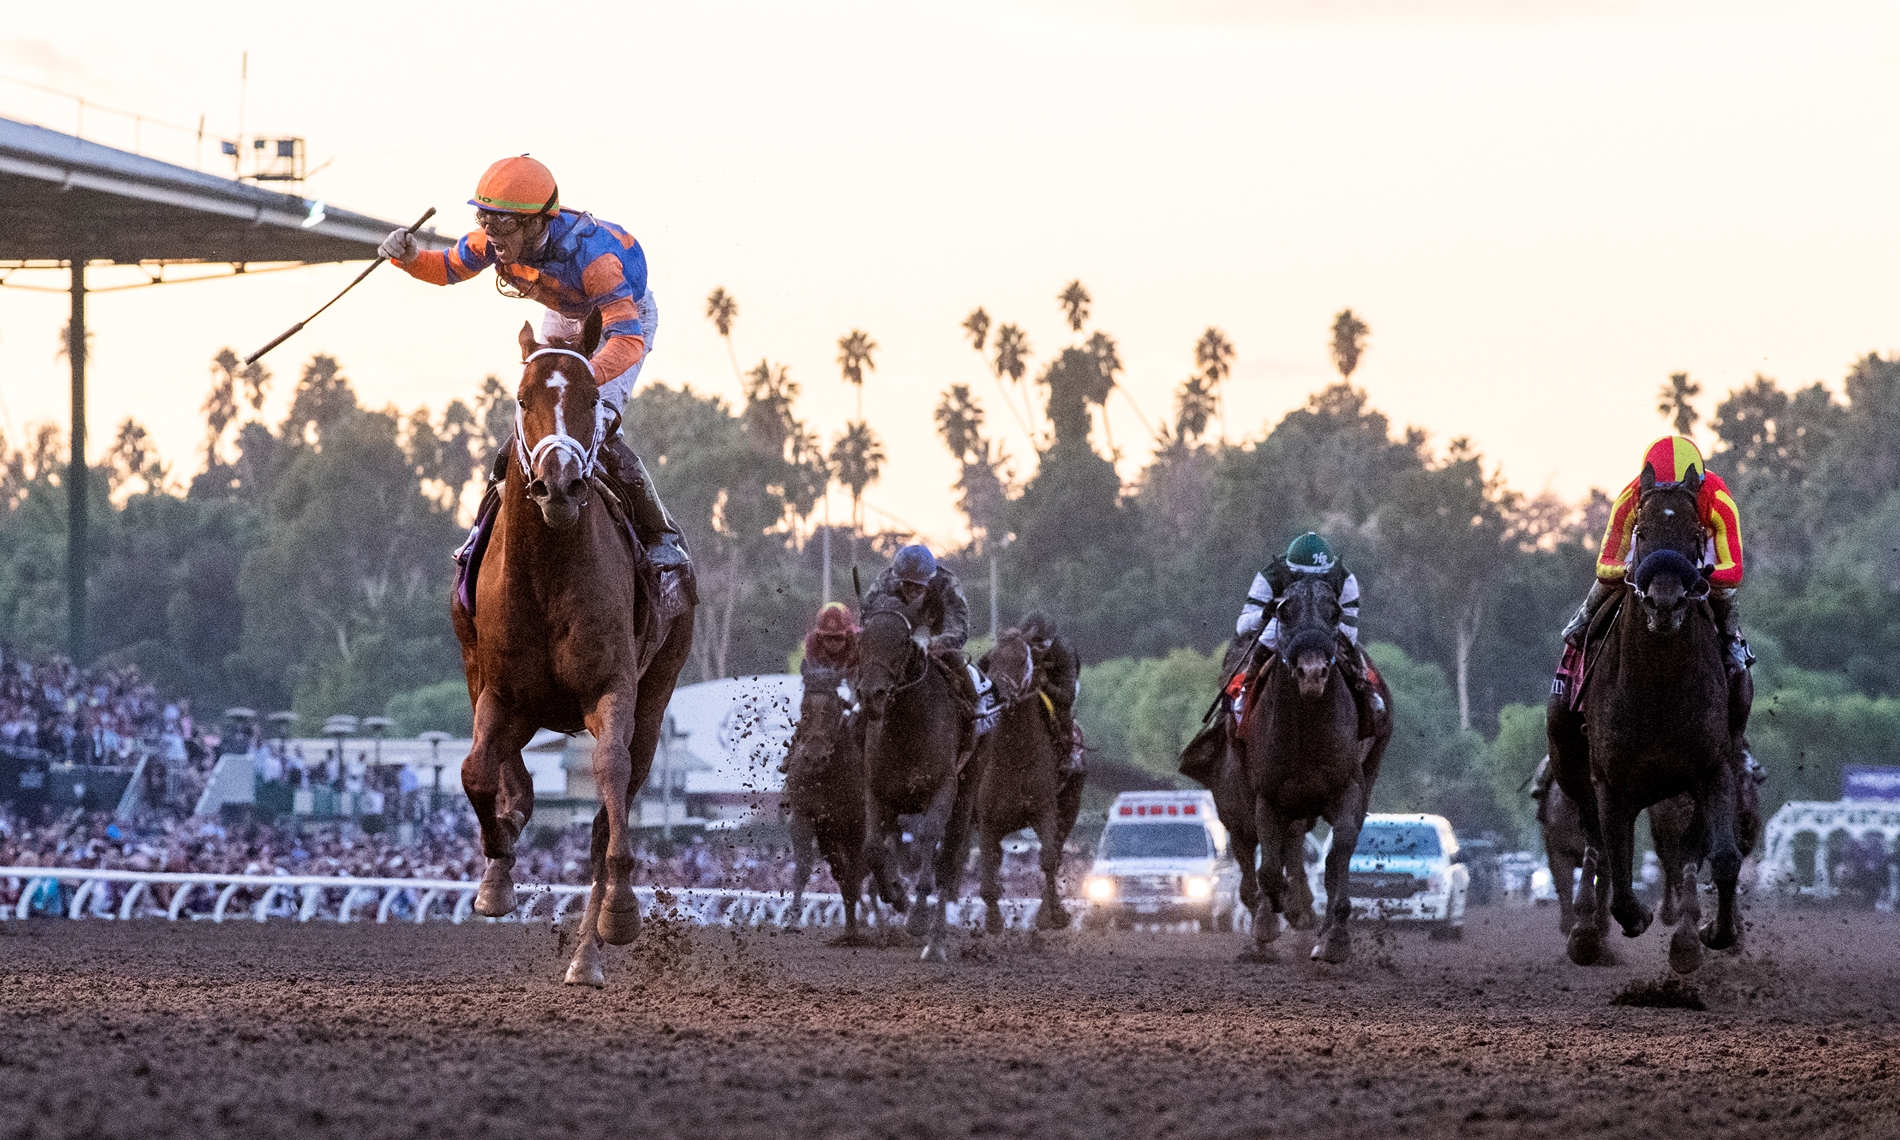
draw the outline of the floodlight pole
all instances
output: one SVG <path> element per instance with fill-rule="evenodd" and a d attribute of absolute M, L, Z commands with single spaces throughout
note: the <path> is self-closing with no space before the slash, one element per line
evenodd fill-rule
<path fill-rule="evenodd" d="M 89 661 L 87 618 L 87 572 L 89 563 L 87 504 L 88 473 L 85 456 L 86 435 L 85 406 L 86 329 L 85 320 L 85 258 L 75 255 L 70 259 L 70 285 L 71 305 L 67 351 L 71 368 L 71 456 L 66 480 L 68 493 L 67 582 L 69 621 L 68 651 L 75 667 L 84 667 Z"/>

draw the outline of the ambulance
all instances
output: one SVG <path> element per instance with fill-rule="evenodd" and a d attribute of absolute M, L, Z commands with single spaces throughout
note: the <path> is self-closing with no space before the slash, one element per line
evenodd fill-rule
<path fill-rule="evenodd" d="M 1238 904 L 1239 868 L 1229 848 L 1228 833 L 1218 819 L 1212 794 L 1205 791 L 1148 791 L 1121 793 L 1111 807 L 1084 890 L 1089 905 L 1084 922 L 1095 929 L 1196 921 L 1202 930 L 1231 930 Z"/>

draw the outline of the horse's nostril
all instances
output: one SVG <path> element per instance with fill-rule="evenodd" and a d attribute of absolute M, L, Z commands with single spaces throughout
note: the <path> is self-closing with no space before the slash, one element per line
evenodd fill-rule
<path fill-rule="evenodd" d="M 528 491 L 531 496 L 538 499 L 546 498 L 548 494 L 548 489 L 544 479 L 536 478 L 529 484 Z"/>
<path fill-rule="evenodd" d="M 569 497 L 578 498 L 582 493 L 584 486 L 583 481 L 578 477 L 570 481 L 567 487 L 567 493 Z"/>

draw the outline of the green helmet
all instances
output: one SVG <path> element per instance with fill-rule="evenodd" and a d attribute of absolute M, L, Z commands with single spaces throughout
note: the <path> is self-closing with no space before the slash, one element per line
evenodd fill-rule
<path fill-rule="evenodd" d="M 1312 573 L 1324 573 L 1331 570 L 1338 560 L 1333 549 L 1326 539 L 1314 532 L 1310 531 L 1293 540 L 1286 552 L 1285 560 L 1289 567 L 1297 571 Z"/>

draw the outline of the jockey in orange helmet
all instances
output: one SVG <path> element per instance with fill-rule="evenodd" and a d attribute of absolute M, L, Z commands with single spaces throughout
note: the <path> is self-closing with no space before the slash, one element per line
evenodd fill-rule
<path fill-rule="evenodd" d="M 805 638 L 805 653 L 801 669 L 808 676 L 820 671 L 828 672 L 847 681 L 855 682 L 858 659 L 858 627 L 848 607 L 839 601 L 825 604 L 819 611 L 814 625 Z"/>
<path fill-rule="evenodd" d="M 1681 482 L 1695 472 L 1702 478 L 1696 509 L 1706 538 L 1702 570 L 1711 587 L 1708 598 L 1723 639 L 1725 667 L 1731 678 L 1740 674 L 1754 661 L 1739 628 L 1736 597 L 1744 575 L 1742 539 L 1737 505 L 1721 477 L 1708 470 L 1698 446 L 1686 436 L 1664 436 L 1646 450 L 1642 464 L 1658 483 Z M 1632 550 L 1641 478 L 1641 471 L 1616 498 L 1597 556 L 1597 577 L 1583 605 L 1563 632 L 1565 642 L 1578 647 L 1595 613 L 1625 577 Z"/>
<path fill-rule="evenodd" d="M 540 338 L 579 340 L 585 320 L 598 310 L 602 336 L 589 361 L 604 405 L 613 412 L 615 424 L 599 453 L 603 464 L 634 496 L 635 523 L 654 563 L 663 570 L 689 564 L 680 534 L 660 500 L 644 465 L 619 437 L 617 421 L 653 343 L 658 313 L 648 282 L 645 252 L 630 233 L 585 213 L 561 207 L 553 174 L 541 162 L 525 155 L 496 161 L 482 176 L 470 204 L 475 207 L 478 229 L 465 235 L 451 251 L 422 251 L 407 230 L 392 231 L 378 251 L 412 276 L 437 285 L 458 284 L 493 266 L 498 291 L 545 305 Z M 497 471 L 504 471 L 509 448 L 503 446 Z"/>

